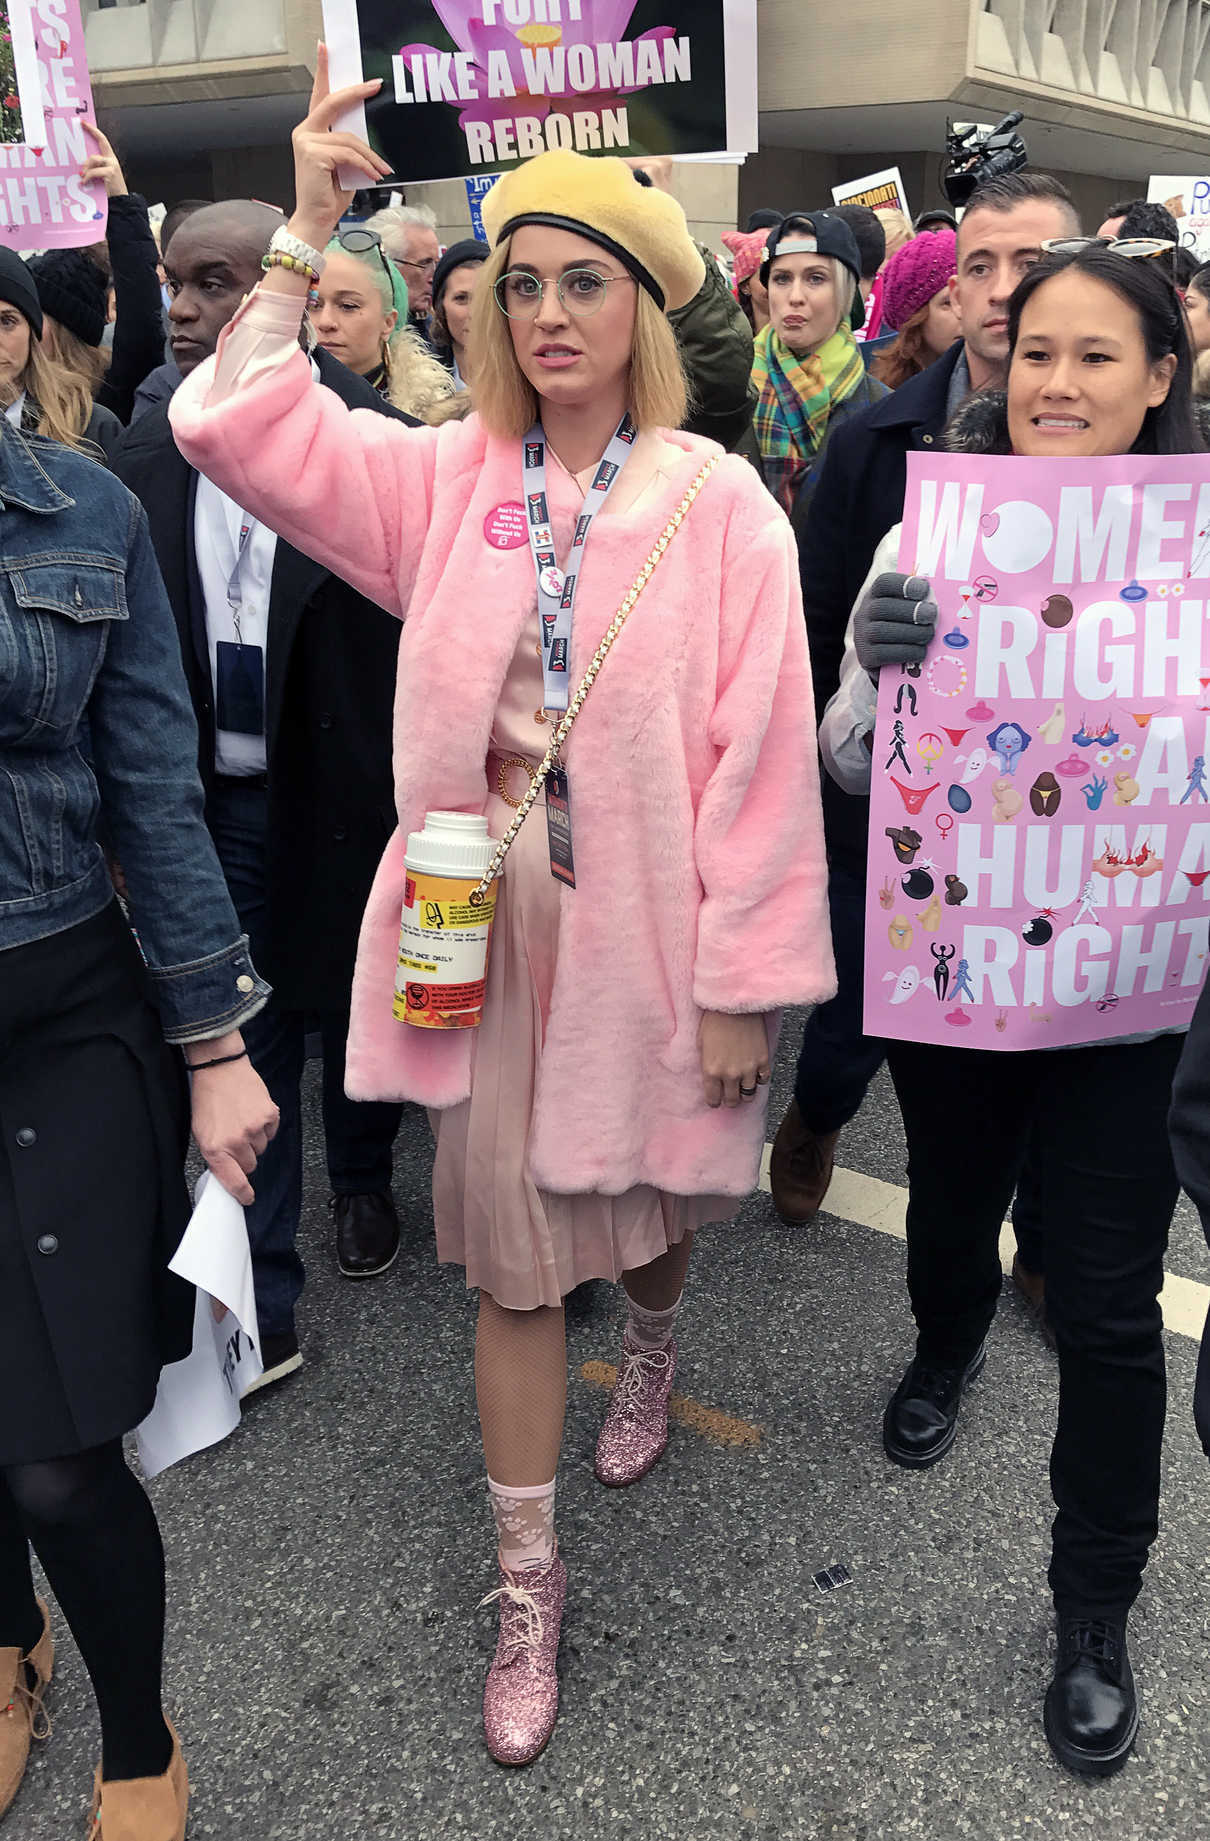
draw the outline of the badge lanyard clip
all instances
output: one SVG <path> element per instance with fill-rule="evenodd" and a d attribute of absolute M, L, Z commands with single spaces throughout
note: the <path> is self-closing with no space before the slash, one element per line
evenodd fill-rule
<path fill-rule="evenodd" d="M 624 416 L 596 468 L 577 521 L 566 563 L 561 569 L 555 552 L 547 492 L 546 441 L 540 421 L 534 424 L 523 443 L 523 491 L 530 547 L 535 571 L 540 616 L 545 709 L 560 714 L 569 707 L 568 681 L 574 608 L 589 533 L 593 523 L 624 467 L 639 431 L 628 411 Z"/>
<path fill-rule="evenodd" d="M 242 520 L 236 546 L 235 562 L 228 579 L 226 594 L 236 638 L 236 644 L 242 648 L 241 616 L 243 604 L 241 576 L 243 561 L 256 522 L 241 513 Z"/>

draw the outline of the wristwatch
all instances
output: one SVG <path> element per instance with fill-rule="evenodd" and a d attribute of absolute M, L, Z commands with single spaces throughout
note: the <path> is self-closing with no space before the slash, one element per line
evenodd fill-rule
<path fill-rule="evenodd" d="M 326 260 L 323 253 L 282 227 L 275 231 L 269 245 L 269 253 L 289 257 L 295 263 L 309 270 L 317 277 L 322 273 Z"/>

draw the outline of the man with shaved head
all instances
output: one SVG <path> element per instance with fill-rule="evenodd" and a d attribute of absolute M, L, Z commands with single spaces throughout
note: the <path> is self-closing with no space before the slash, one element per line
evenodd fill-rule
<path fill-rule="evenodd" d="M 349 1102 L 344 1093 L 344 1054 L 351 980 L 362 911 L 395 817 L 391 757 L 392 705 L 399 634 L 396 621 L 282 541 L 189 467 L 175 446 L 167 416 L 171 382 L 163 398 L 132 425 L 118 446 L 113 470 L 143 501 L 173 608 L 199 729 L 199 764 L 207 796 L 207 819 L 238 913 L 275 995 L 244 1033 L 251 1057 L 281 1111 L 281 1124 L 271 1152 L 258 1164 L 255 1204 L 247 1211 L 266 1382 L 283 1378 L 302 1364 L 294 1313 L 305 1277 L 296 1244 L 302 1201 L 301 1084 L 308 1017 L 318 1017 L 323 1041 L 323 1113 L 339 1267 L 348 1277 L 371 1277 L 392 1264 L 400 1243 L 390 1181 L 399 1107 Z M 223 329 L 261 278 L 263 257 L 283 215 L 255 201 L 231 200 L 198 209 L 180 223 L 164 253 L 174 365 L 186 376 L 213 354 Z M 319 348 L 312 362 L 315 379 L 351 407 L 397 416 L 369 384 Z"/>
<path fill-rule="evenodd" d="M 172 213 L 164 220 L 171 233 L 163 243 L 161 262 L 171 302 L 169 314 L 171 360 L 148 375 L 136 394 L 133 422 L 170 398 L 184 377 L 216 349 L 218 336 L 244 297 L 260 280 L 262 260 L 273 232 L 284 225 L 284 216 L 273 207 L 249 200 L 231 200 L 192 208 L 171 222 Z"/>
<path fill-rule="evenodd" d="M 171 353 L 183 377 L 215 351 L 219 335 L 244 298 L 261 280 L 261 263 L 273 233 L 284 225 L 284 216 L 274 208 L 248 200 L 230 200 L 196 210 L 178 226 L 162 256 L 171 300 L 169 311 Z"/>

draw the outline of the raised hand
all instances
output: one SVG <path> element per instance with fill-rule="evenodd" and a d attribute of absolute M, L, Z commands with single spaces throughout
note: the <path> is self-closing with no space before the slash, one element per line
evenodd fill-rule
<path fill-rule="evenodd" d="M 86 183 L 102 182 L 108 197 L 127 195 L 128 189 L 119 160 L 109 140 L 97 126 L 85 119 L 80 124 L 98 151 L 89 156 L 80 170 L 79 178 Z"/>
<path fill-rule="evenodd" d="M 341 187 L 339 171 L 343 166 L 363 174 L 369 183 L 378 183 L 390 177 L 391 169 L 361 138 L 347 131 L 333 131 L 333 123 L 352 106 L 375 95 L 381 87 L 381 78 L 331 92 L 327 47 L 320 42 L 317 55 L 317 67 L 307 116 L 293 131 L 292 139 L 295 167 L 295 210 L 290 226 L 293 233 L 322 251 L 351 201 L 354 193 Z"/>

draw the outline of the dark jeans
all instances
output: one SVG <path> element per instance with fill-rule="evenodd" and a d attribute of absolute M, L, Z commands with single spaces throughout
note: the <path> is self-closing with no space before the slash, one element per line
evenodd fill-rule
<path fill-rule="evenodd" d="M 829 907 L 838 985 L 837 996 L 813 1009 L 805 1026 L 796 1075 L 795 1095 L 803 1121 L 817 1136 L 841 1130 L 859 1112 L 867 1090 L 884 1059 L 884 1042 L 864 1036 L 863 1025 L 865 875 L 834 865 L 829 872 Z"/>
<path fill-rule="evenodd" d="M 1094 1616 L 1122 1613 L 1134 1600 L 1157 1524 L 1166 1387 L 1159 1292 L 1177 1181 L 1165 1125 L 1181 1038 L 1167 1035 L 1149 1043 L 1010 1054 L 888 1041 L 885 1049 L 904 1119 L 909 1154 L 908 1283 L 922 1357 L 962 1365 L 974 1354 L 993 1320 L 1001 1283 L 997 1235 L 1028 1149 L 1040 1191 L 1048 1310 L 1058 1349 L 1061 1392 L 1050 1474 L 1056 1508 L 1049 1579 L 1060 1613 Z"/>
<path fill-rule="evenodd" d="M 1198 1209 L 1205 1234 L 1210 1243 L 1210 981 L 1203 988 L 1180 1061 L 1174 1086 L 1170 1126 L 1175 1163 L 1180 1182 Z M 1210 1458 L 1210 1314 L 1201 1341 L 1194 1400 L 1195 1424 L 1205 1452 Z"/>
<path fill-rule="evenodd" d="M 279 1130 L 259 1162 L 253 1180 L 257 1199 L 247 1213 L 261 1336 L 281 1335 L 293 1329 L 294 1309 L 306 1277 L 296 1244 L 302 1201 L 302 1126 L 300 1089 L 305 1062 L 306 1015 L 300 1011 L 282 1010 L 274 999 L 242 1030 L 251 1058 L 281 1113 Z M 344 1093 L 345 1047 L 348 1028 L 348 1011 L 320 1015 L 323 1050 L 323 1116 L 329 1177 L 334 1193 L 389 1191 L 391 1184 L 394 1140 L 403 1108 L 396 1104 L 352 1102 Z M 248 933 L 254 964 L 264 955 L 266 920 L 265 865 L 267 794 L 260 781 L 218 778 L 209 803 L 211 832 L 241 926 Z"/>

